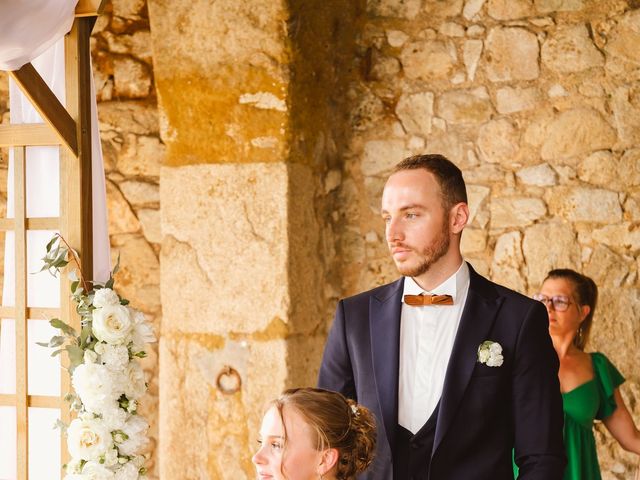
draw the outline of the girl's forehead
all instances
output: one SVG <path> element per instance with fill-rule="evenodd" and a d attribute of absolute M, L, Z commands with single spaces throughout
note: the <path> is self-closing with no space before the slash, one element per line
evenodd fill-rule
<path fill-rule="evenodd" d="M 268 409 L 263 418 L 260 430 L 261 437 L 274 436 L 284 437 L 284 429 L 281 418 L 279 410 L 274 405 Z"/>

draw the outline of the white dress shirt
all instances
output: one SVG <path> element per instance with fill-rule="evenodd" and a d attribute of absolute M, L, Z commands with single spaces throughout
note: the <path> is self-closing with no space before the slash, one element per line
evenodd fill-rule
<path fill-rule="evenodd" d="M 419 295 L 423 293 L 440 295 L 447 294 L 452 296 L 454 304 L 445 306 L 411 306 L 403 303 L 401 309 L 400 342 L 398 423 L 414 434 L 418 432 L 432 414 L 441 396 L 447 367 L 469 289 L 469 269 L 467 263 L 463 261 L 457 272 L 431 291 L 426 292 L 410 277 L 405 277 L 403 295 Z"/>

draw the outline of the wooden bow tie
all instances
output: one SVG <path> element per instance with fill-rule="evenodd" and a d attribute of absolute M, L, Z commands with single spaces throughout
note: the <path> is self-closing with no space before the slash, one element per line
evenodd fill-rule
<path fill-rule="evenodd" d="M 445 305 L 454 305 L 453 299 L 451 295 L 404 295 L 404 302 L 408 305 L 412 306 Z"/>

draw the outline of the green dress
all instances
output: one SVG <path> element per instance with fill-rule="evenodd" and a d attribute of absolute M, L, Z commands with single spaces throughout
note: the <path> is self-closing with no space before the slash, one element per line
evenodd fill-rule
<path fill-rule="evenodd" d="M 564 415 L 564 440 L 567 459 L 567 466 L 562 480 L 601 480 L 595 441 L 592 428 L 594 419 L 601 420 L 611 415 L 617 407 L 614 397 L 614 390 L 624 382 L 624 378 L 607 358 L 601 353 L 595 352 L 590 354 L 592 361 L 594 373 L 594 378 L 568 392 L 562 394 Z M 514 462 L 514 474 L 517 479 L 517 468 Z"/>

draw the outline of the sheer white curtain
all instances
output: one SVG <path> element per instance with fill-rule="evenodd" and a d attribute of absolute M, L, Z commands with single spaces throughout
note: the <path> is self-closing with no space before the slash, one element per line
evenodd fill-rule
<path fill-rule="evenodd" d="M 59 215 L 59 147 L 28 147 L 26 157 L 27 217 L 54 217 Z M 29 463 L 30 479 L 59 480 L 60 462 L 60 432 L 51 428 L 60 412 L 56 409 L 29 408 Z M 92 95 L 92 134 L 94 269 L 94 280 L 106 281 L 110 270 L 110 256 L 107 223 L 105 183 L 99 136 L 95 95 Z M 60 395 L 60 382 L 61 370 L 59 357 L 51 358 L 49 349 L 37 346 L 35 342 L 48 340 L 55 332 L 46 322 L 28 319 L 28 393 L 32 395 Z M 29 231 L 27 237 L 27 305 L 31 307 L 59 307 L 60 292 L 58 280 L 45 273 L 31 274 L 39 270 L 45 246 L 54 231 Z M 54 43 L 35 59 L 18 45 L 14 47 L 14 53 L 19 54 L 22 63 L 32 60 L 34 66 L 58 98 L 64 105 L 64 39 L 59 37 L 69 30 L 71 23 L 67 21 Z M 0 407 L 0 480 L 14 480 L 16 476 L 16 408 Z M 13 319 L 0 319 L 0 393 L 14 394 L 16 385 L 15 370 L 15 325 Z M 43 123 L 41 118 L 13 82 L 10 86 L 10 107 L 11 123 Z M 10 231 L 5 238 L 4 282 L 2 297 L 3 305 L 14 306 L 15 287 L 14 282 L 14 237 Z M 13 217 L 13 156 L 9 156 L 7 217 Z M 6 4 L 11 4 L 11 9 L 23 3 L 0 0 L 0 32 L 4 28 Z M 7 60 L 3 34 L 0 33 L 0 68 L 6 68 L 2 62 Z M 69 7 L 72 21 L 74 2 L 43 2 Z M 23 31 L 29 33 L 33 28 L 33 15 L 41 15 L 40 10 L 29 14 L 31 28 Z M 33 46 L 35 53 L 40 53 L 40 47 Z M 30 3 L 43 4 L 42 0 Z"/>

